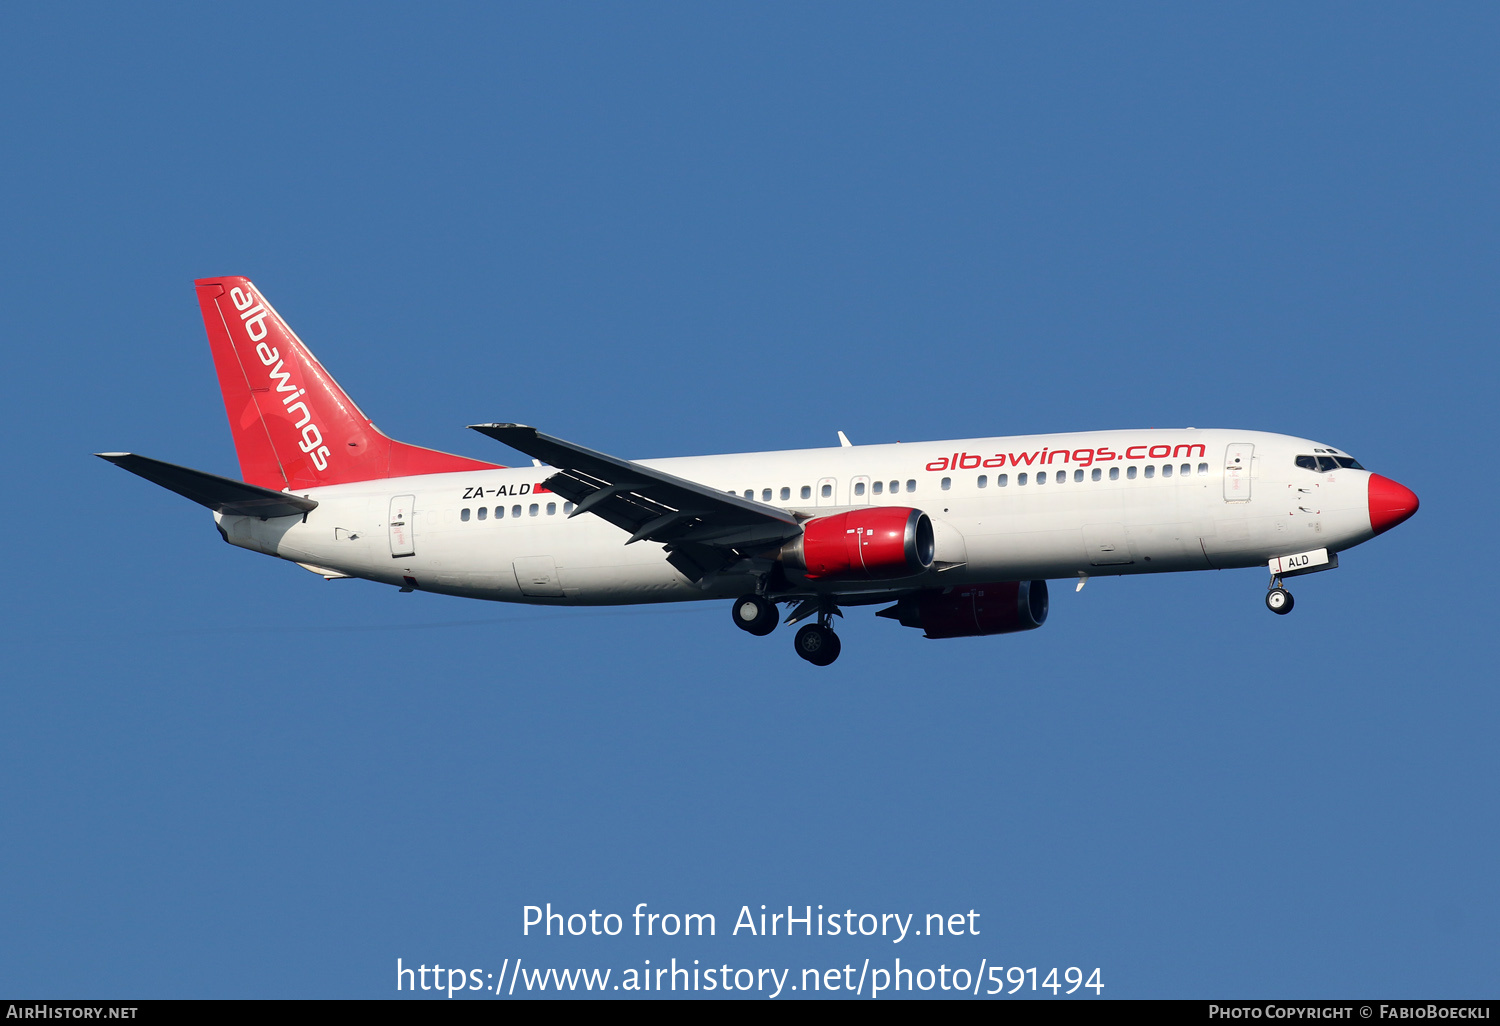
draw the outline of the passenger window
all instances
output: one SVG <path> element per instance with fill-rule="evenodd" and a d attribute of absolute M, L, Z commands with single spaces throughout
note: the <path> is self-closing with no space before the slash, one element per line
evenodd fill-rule
<path fill-rule="evenodd" d="M 1028 482 L 1028 474 L 1023 472 L 1018 474 L 1017 481 L 1018 486 L 1025 486 Z"/>
<path fill-rule="evenodd" d="M 753 500 L 754 496 L 754 492 L 753 489 L 745 489 L 742 496 L 746 499 Z"/>
<path fill-rule="evenodd" d="M 1172 465 L 1168 464 L 1162 467 L 1162 477 L 1169 477 L 1173 476 L 1173 469 Z"/>
<path fill-rule="evenodd" d="M 1206 463 L 1201 463 L 1198 465 L 1197 472 L 1198 476 L 1206 476 L 1209 472 L 1209 465 Z"/>
<path fill-rule="evenodd" d="M 789 500 L 791 496 L 790 487 L 782 487 L 780 490 L 780 500 Z"/>
<path fill-rule="evenodd" d="M 534 503 L 530 504 L 528 512 L 530 516 L 535 517 L 539 515 L 539 504 Z"/>
<path fill-rule="evenodd" d="M 941 481 L 941 489 L 946 491 L 951 489 L 951 478 L 945 476 Z"/>
<path fill-rule="evenodd" d="M 1147 465 L 1144 470 L 1144 475 L 1146 479 L 1151 479 L 1155 477 L 1155 465 Z"/>
<path fill-rule="evenodd" d="M 915 492 L 917 487 L 917 483 L 915 479 L 908 479 L 906 483 L 906 491 L 909 493 Z"/>
<path fill-rule="evenodd" d="M 997 487 L 1008 487 L 1008 474 L 999 474 L 996 479 Z"/>
<path fill-rule="evenodd" d="M 548 502 L 546 509 L 547 516 L 552 516 L 556 514 L 557 508 L 557 504 L 554 502 Z"/>
<path fill-rule="evenodd" d="M 1133 480 L 1137 478 L 1138 470 L 1134 465 L 1127 468 L 1126 475 L 1127 479 Z"/>
<path fill-rule="evenodd" d="M 768 488 L 762 489 L 761 501 L 766 502 L 770 502 L 772 499 L 772 489 Z"/>
<path fill-rule="evenodd" d="M 479 521 L 483 521 L 487 519 L 488 512 L 488 508 L 484 507 L 479 507 L 477 511 L 477 518 Z"/>
<path fill-rule="evenodd" d="M 1084 471 L 1081 469 L 1077 469 L 1074 474 L 1074 482 L 1082 482 L 1084 479 Z"/>
<path fill-rule="evenodd" d="M 514 518 L 519 518 L 522 514 L 522 505 L 515 505 L 512 507 L 511 516 Z"/>
<path fill-rule="evenodd" d="M 1039 485 L 1045 485 L 1048 481 L 1048 476 L 1047 472 L 1038 472 L 1035 476 L 1035 483 Z"/>
<path fill-rule="evenodd" d="M 820 495 L 824 498 L 830 498 L 832 495 L 832 484 L 822 484 L 820 490 Z"/>
<path fill-rule="evenodd" d="M 1109 470 L 1109 476 L 1110 480 L 1114 481 L 1119 479 L 1120 473 L 1119 467 L 1111 467 Z"/>
<path fill-rule="evenodd" d="M 899 485 L 899 481 L 892 480 L 889 485 L 889 493 L 894 495 L 900 491 Z"/>
<path fill-rule="evenodd" d="M 979 475 L 977 479 L 977 487 L 982 488 L 980 489 L 987 487 L 988 481 L 987 475 Z"/>
<path fill-rule="evenodd" d="M 800 495 L 803 500 L 811 498 L 811 486 L 802 486 L 800 490 Z"/>
<path fill-rule="evenodd" d="M 854 489 L 854 494 L 857 496 L 863 496 L 866 490 L 866 486 L 864 482 L 856 482 Z"/>
<path fill-rule="evenodd" d="M 467 522 L 470 520 L 471 512 L 470 508 L 463 508 L 460 512 L 460 520 L 463 522 Z"/>
<path fill-rule="evenodd" d="M 1091 480 L 1098 483 L 1102 478 L 1102 473 L 1101 468 L 1096 467 L 1091 472 Z"/>
<path fill-rule="evenodd" d="M 570 501 L 564 503 L 563 510 L 564 514 L 571 514 L 574 508 L 574 504 Z"/>
<path fill-rule="evenodd" d="M 1180 467 L 1180 476 L 1187 477 L 1191 475 L 1192 468 L 1190 464 L 1182 464 Z"/>
<path fill-rule="evenodd" d="M 883 494 L 883 482 L 877 481 L 873 483 L 872 488 L 873 494 L 878 495 Z"/>
<path fill-rule="evenodd" d="M 500 519 L 504 517 L 505 513 L 505 506 L 498 506 L 494 508 L 494 513 L 495 519 Z"/>

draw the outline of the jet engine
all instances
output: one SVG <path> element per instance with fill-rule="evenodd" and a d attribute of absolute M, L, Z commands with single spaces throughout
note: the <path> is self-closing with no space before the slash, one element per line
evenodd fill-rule
<path fill-rule="evenodd" d="M 926 514 L 912 507 L 873 507 L 815 518 L 803 524 L 803 535 L 783 546 L 780 558 L 810 579 L 884 580 L 908 577 L 922 573 L 932 566 L 935 548 L 933 525 Z"/>
<path fill-rule="evenodd" d="M 926 590 L 900 599 L 896 605 L 880 611 L 877 615 L 897 620 L 904 626 L 923 629 L 927 638 L 945 638 L 1002 634 L 1036 629 L 1045 622 L 1048 611 L 1048 594 L 1046 580 L 1024 582 L 1006 582 L 956 586 L 950 588 Z"/>

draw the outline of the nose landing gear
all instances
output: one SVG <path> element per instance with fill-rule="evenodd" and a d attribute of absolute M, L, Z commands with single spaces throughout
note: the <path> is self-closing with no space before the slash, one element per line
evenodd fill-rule
<path fill-rule="evenodd" d="M 1294 606 L 1294 599 L 1290 592 L 1285 589 L 1279 576 L 1273 576 L 1265 600 L 1268 609 L 1277 614 L 1284 615 L 1290 612 Z"/>

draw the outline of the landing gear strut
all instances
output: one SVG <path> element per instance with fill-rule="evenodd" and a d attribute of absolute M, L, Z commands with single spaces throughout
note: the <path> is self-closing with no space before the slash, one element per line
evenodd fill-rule
<path fill-rule="evenodd" d="M 827 666 L 837 659 L 841 650 L 840 640 L 831 627 L 832 616 L 843 614 L 832 598 L 820 596 L 802 598 L 787 620 L 787 624 L 795 624 L 816 615 L 816 620 L 800 627 L 795 634 L 794 647 L 800 657 L 816 666 Z M 777 625 L 777 610 L 775 602 L 760 594 L 750 593 L 736 599 L 731 609 L 732 618 L 738 627 L 756 636 L 768 635 Z"/>
<path fill-rule="evenodd" d="M 1279 576 L 1273 576 L 1265 601 L 1268 609 L 1277 614 L 1284 615 L 1290 612 L 1294 606 L 1294 599 L 1290 592 L 1285 589 Z"/>
<path fill-rule="evenodd" d="M 734 601 L 731 612 L 734 623 L 743 630 L 755 636 L 766 636 L 777 627 L 778 615 L 775 603 L 762 596 L 754 594 L 747 594 Z"/>
<path fill-rule="evenodd" d="M 829 598 L 810 598 L 804 600 L 791 615 L 788 622 L 795 623 L 816 613 L 816 621 L 805 625 L 797 631 L 794 641 L 797 655 L 816 666 L 827 666 L 836 660 L 841 650 L 840 640 L 830 626 L 833 615 L 842 615 L 837 605 Z"/>

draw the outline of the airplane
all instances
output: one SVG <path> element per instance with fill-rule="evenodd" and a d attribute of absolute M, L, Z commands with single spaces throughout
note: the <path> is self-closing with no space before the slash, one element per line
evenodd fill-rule
<path fill-rule="evenodd" d="M 398 588 L 497 601 L 568 606 L 730 599 L 734 625 L 758 637 L 775 630 L 786 605 L 798 656 L 817 666 L 830 665 L 842 649 L 831 620 L 847 607 L 890 603 L 877 614 L 938 640 L 1036 630 L 1048 619 L 1048 580 L 1086 582 L 1090 577 L 1257 567 L 1270 571 L 1265 605 L 1279 615 L 1294 608 L 1286 579 L 1338 567 L 1338 554 L 1408 520 L 1419 508 L 1416 494 L 1331 445 L 1283 434 L 1225 429 L 1123 430 L 853 446 L 840 431 L 838 447 L 644 460 L 625 460 L 509 422 L 469 426 L 531 458 L 531 466 L 509 467 L 394 441 L 376 428 L 248 279 L 231 275 L 195 283 L 241 471 L 240 481 L 121 451 L 95 455 L 208 508 L 227 543 L 287 560 L 328 579 L 362 578 Z"/>

